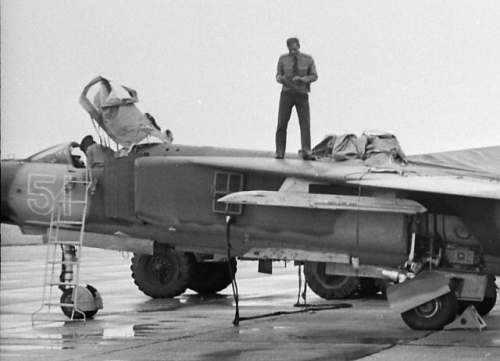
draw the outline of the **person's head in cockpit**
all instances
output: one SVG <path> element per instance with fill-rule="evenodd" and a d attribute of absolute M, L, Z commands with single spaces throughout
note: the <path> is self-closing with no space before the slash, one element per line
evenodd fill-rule
<path fill-rule="evenodd" d="M 84 137 L 80 143 L 80 149 L 86 154 L 88 147 L 96 143 L 91 135 L 86 135 L 88 136 Z"/>

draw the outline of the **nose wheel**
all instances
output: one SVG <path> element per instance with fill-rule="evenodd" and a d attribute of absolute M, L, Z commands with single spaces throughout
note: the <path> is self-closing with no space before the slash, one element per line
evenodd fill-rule
<path fill-rule="evenodd" d="M 411 328 L 415 330 L 440 330 L 455 319 L 457 315 L 458 305 L 456 295 L 452 292 L 449 293 L 425 303 L 401 314 L 403 321 Z"/>
<path fill-rule="evenodd" d="M 84 286 L 78 286 L 75 288 L 66 288 L 60 298 L 61 309 L 68 318 L 77 320 L 91 318 L 98 312 L 98 310 L 103 308 L 102 300 L 98 291 L 93 287 L 89 285 Z"/>

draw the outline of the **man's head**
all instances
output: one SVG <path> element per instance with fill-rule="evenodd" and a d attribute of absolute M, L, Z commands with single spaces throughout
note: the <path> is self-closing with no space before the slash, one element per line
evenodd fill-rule
<path fill-rule="evenodd" d="M 298 38 L 294 37 L 292 38 L 287 39 L 286 43 L 290 54 L 295 56 L 299 54 L 300 52 L 300 44 Z"/>
<path fill-rule="evenodd" d="M 85 154 L 87 149 L 90 145 L 91 145 L 95 143 L 92 136 L 91 135 L 87 135 L 87 136 L 83 138 L 80 144 L 80 148 Z"/>

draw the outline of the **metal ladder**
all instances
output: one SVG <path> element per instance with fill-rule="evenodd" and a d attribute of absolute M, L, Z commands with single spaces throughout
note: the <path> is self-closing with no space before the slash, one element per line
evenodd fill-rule
<path fill-rule="evenodd" d="M 47 233 L 47 248 L 44 281 L 43 285 L 42 304 L 40 308 L 32 314 L 32 323 L 34 326 L 35 320 L 35 316 L 45 309 L 47 309 L 45 314 L 49 316 L 51 306 L 66 308 L 68 313 L 64 312 L 71 320 L 86 321 L 86 316 L 85 312 L 78 309 L 77 303 L 79 288 L 80 265 L 82 254 L 82 250 L 89 193 L 94 192 L 96 183 L 93 181 L 90 169 L 87 166 L 84 180 L 78 180 L 74 177 L 66 178 L 60 191 L 55 197 L 54 204 L 51 215 L 50 226 Z M 62 216 L 66 208 L 74 205 L 83 205 L 82 210 L 81 220 L 64 220 Z M 53 290 L 55 286 L 65 292 L 72 292 L 74 303 L 63 303 L 59 300 L 54 300 Z M 79 228 L 79 235 L 78 240 L 68 240 L 63 238 L 60 234 L 61 227 L 65 228 L 70 227 L 75 228 Z M 72 190 L 79 185 L 84 185 L 83 199 L 74 200 Z M 57 248 L 62 249 L 62 259 L 57 259 Z M 59 276 L 56 271 L 56 265 L 61 265 L 62 271 Z"/>

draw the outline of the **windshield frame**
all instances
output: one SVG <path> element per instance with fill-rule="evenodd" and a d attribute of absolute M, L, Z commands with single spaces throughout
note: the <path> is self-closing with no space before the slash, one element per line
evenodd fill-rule
<path fill-rule="evenodd" d="M 25 162 L 36 163 L 60 164 L 64 164 L 70 166 L 74 166 L 71 151 L 71 150 L 79 145 L 75 142 L 66 142 L 50 147 L 35 154 L 25 159 Z"/>

